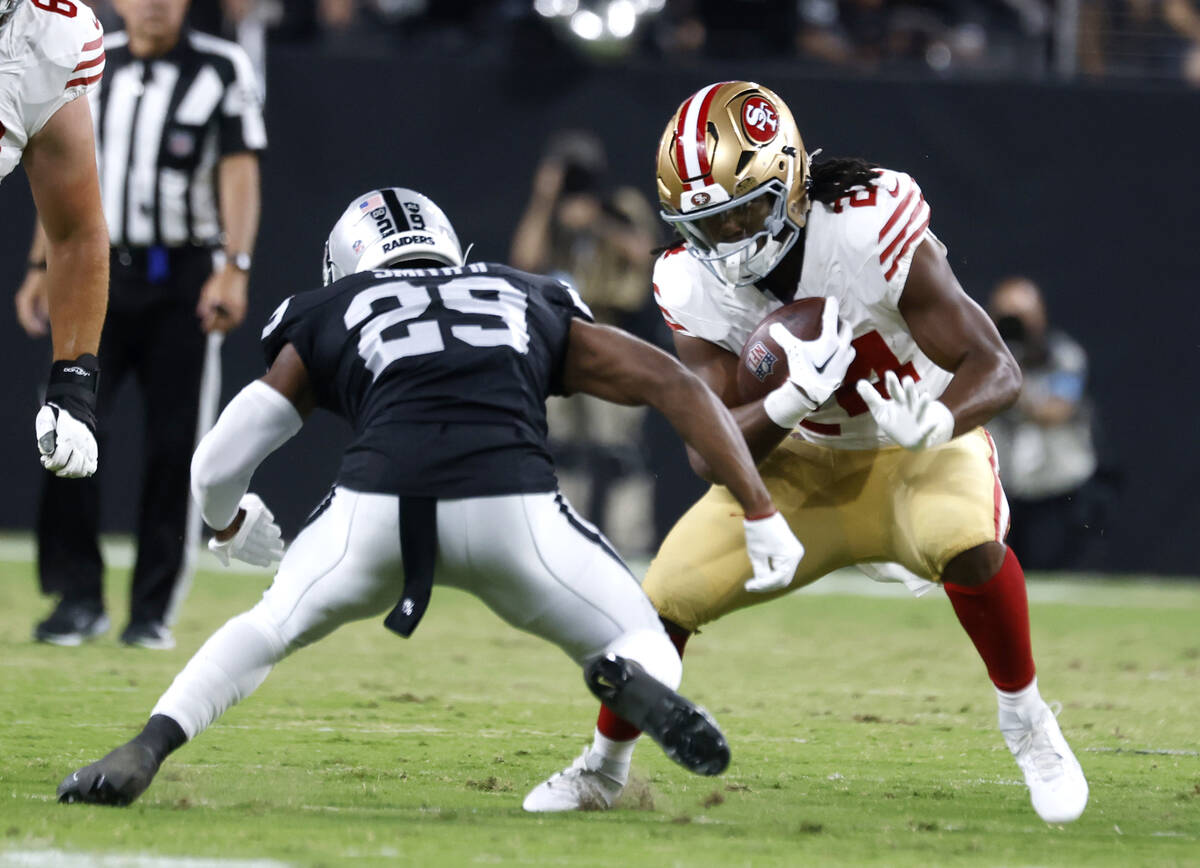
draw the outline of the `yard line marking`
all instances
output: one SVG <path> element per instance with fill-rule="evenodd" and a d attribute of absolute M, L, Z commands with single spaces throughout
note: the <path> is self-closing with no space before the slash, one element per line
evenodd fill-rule
<path fill-rule="evenodd" d="M 265 859 L 256 860 L 159 856 L 145 854 L 134 854 L 79 852 L 67 852 L 59 850 L 0 850 L 0 868 L 290 868 L 289 863 Z"/>
<path fill-rule="evenodd" d="M 1129 748 L 1090 747 L 1082 748 L 1084 752 L 1119 754 L 1126 753 L 1140 755 L 1162 755 L 1195 757 L 1200 755 L 1200 751 L 1179 749 L 1137 749 Z"/>

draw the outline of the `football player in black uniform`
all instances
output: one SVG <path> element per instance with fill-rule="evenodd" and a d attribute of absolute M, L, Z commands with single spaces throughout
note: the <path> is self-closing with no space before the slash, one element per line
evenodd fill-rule
<path fill-rule="evenodd" d="M 555 643 L 584 668 L 587 685 L 606 705 L 649 732 L 670 757 L 697 774 L 717 774 L 728 765 L 729 749 L 711 717 L 675 692 L 683 669 L 678 655 L 637 581 L 598 531 L 576 515 L 559 492 L 546 443 L 545 398 L 577 390 L 622 403 L 655 405 L 704 459 L 744 507 L 748 552 L 758 580 L 789 579 L 804 552 L 770 499 L 734 421 L 713 393 L 674 358 L 618 330 L 593 324 L 585 303 L 563 283 L 496 264 L 465 264 L 457 236 L 441 209 L 411 189 L 386 188 L 356 198 L 335 225 L 326 246 L 324 288 L 290 297 L 273 313 L 262 334 L 269 371 L 236 396 L 195 451 L 192 488 L 208 524 L 219 530 L 209 545 L 221 557 L 267 565 L 283 554 L 279 528 L 260 499 L 246 491 L 252 474 L 263 459 L 300 429 L 304 417 L 318 406 L 346 418 L 355 429 L 331 494 L 291 546 L 262 602 L 222 626 L 195 655 L 161 698 L 140 735 L 62 781 L 59 800 L 128 805 L 147 788 L 165 757 L 258 687 L 278 660 L 349 622 L 388 611 L 385 625 L 407 637 L 428 603 L 436 562 L 439 582 L 471 591 L 511 624 Z"/>

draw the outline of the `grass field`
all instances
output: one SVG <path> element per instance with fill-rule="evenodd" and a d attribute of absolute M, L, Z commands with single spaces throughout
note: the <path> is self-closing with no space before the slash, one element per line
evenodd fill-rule
<path fill-rule="evenodd" d="M 1091 802 L 1081 821 L 1062 828 L 1040 823 L 997 730 L 991 687 L 942 594 L 915 601 L 901 591 L 864 596 L 841 591 L 876 588 L 864 580 L 819 594 L 808 591 L 731 617 L 705 631 L 690 647 L 683 690 L 713 710 L 733 745 L 733 764 L 720 779 L 692 777 L 645 742 L 634 759 L 635 780 L 617 811 L 534 817 L 519 809 L 525 791 L 578 754 L 590 733 L 595 709 L 578 672 L 557 650 L 509 629 L 468 596 L 439 589 L 422 628 L 406 643 L 372 621 L 354 625 L 283 663 L 259 692 L 170 759 L 149 791 L 130 809 L 56 805 L 52 795 L 61 777 L 133 735 L 172 676 L 213 629 L 257 599 L 267 577 L 201 573 L 176 631 L 180 646 L 173 652 L 132 651 L 117 644 L 126 575 L 115 570 L 109 604 L 115 623 L 111 635 L 79 650 L 36 645 L 29 628 L 48 608 L 37 596 L 30 564 L 7 563 L 0 573 L 0 866 L 175 865 L 591 865 L 1200 866 L 1200 585 L 1032 582 L 1034 639 L 1044 696 L 1064 703 L 1060 720 L 1091 781 Z"/>

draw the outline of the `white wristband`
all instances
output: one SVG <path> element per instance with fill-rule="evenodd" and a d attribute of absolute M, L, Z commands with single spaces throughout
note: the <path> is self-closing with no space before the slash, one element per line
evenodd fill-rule
<path fill-rule="evenodd" d="M 763 402 L 764 411 L 774 424 L 789 431 L 817 408 L 795 385 L 788 381 L 767 395 Z"/>

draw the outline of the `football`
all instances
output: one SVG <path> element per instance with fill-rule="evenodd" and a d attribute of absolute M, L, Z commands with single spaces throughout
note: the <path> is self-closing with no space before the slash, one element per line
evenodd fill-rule
<path fill-rule="evenodd" d="M 826 299 L 821 296 L 794 301 L 772 312 L 759 323 L 743 347 L 739 361 L 736 385 L 740 403 L 749 403 L 763 397 L 786 381 L 788 374 L 786 354 L 768 334 L 771 324 L 781 323 L 793 334 L 804 340 L 813 340 L 821 333 L 821 321 Z"/>

